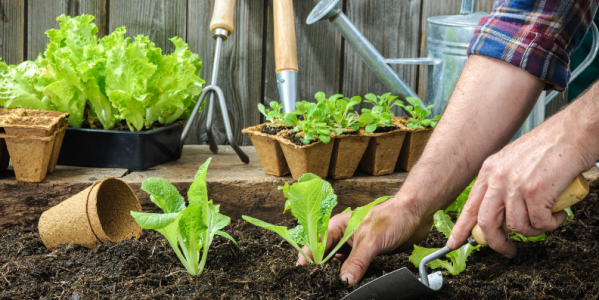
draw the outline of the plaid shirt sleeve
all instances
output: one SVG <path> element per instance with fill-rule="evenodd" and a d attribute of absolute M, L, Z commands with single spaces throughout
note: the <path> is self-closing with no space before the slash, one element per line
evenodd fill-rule
<path fill-rule="evenodd" d="M 570 77 L 569 62 L 571 53 L 579 46 L 591 23 L 598 6 L 599 0 L 496 0 L 495 8 L 490 16 L 482 18 L 476 30 L 468 50 L 468 54 L 477 54 L 499 59 L 521 68 L 546 82 L 545 89 L 554 89 L 562 91 L 566 88 Z"/>

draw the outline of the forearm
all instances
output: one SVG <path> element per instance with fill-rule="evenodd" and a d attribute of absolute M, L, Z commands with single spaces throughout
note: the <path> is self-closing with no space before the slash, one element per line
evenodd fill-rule
<path fill-rule="evenodd" d="M 481 56 L 471 55 L 464 69 L 445 112 L 429 141 L 420 160 L 410 173 L 401 189 L 395 197 L 397 202 L 406 204 L 417 215 L 423 217 L 429 216 L 450 204 L 476 175 L 484 160 L 509 142 L 532 109 L 544 86 L 542 81 L 525 71 L 501 61 Z"/>

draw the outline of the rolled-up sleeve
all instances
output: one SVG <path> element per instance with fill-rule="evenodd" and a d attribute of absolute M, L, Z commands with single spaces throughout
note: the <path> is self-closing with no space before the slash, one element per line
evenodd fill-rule
<path fill-rule="evenodd" d="M 468 49 L 468 54 L 478 54 L 498 59 L 519 67 L 546 82 L 545 89 L 565 90 L 570 77 L 569 63 L 570 59 L 570 54 L 579 46 L 591 23 L 598 6 L 599 0 L 573 0 L 569 1 L 557 0 L 497 0 L 495 7 L 490 16 L 482 18 Z"/>

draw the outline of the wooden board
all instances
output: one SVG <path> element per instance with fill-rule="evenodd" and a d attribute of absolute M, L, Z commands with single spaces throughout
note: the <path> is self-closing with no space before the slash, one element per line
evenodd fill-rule
<path fill-rule="evenodd" d="M 25 32 L 25 0 L 5 0 L 0 2 L 0 57 L 6 64 L 17 64 L 22 62 L 25 58 L 25 42 L 24 38 Z"/>
<path fill-rule="evenodd" d="M 235 28 L 233 34 L 223 43 L 217 85 L 223 90 L 235 141 L 241 145 L 251 145 L 249 138 L 241 133 L 241 129 L 259 124 L 261 120 L 257 105 L 261 101 L 262 81 L 263 24 L 264 8 L 264 1 L 249 1 L 237 0 L 235 8 Z M 209 29 L 213 8 L 214 0 L 202 0 L 200 1 L 189 1 L 188 14 L 189 43 L 192 51 L 198 54 L 203 61 L 203 68 L 201 76 L 209 85 L 211 82 L 215 42 Z M 206 133 L 206 123 L 207 109 L 205 109 L 194 124 L 186 144 L 206 144 L 208 140 Z M 213 128 L 215 139 L 218 144 L 225 144 L 227 140 L 220 107 L 216 105 L 213 116 L 215 121 Z"/>
<path fill-rule="evenodd" d="M 313 8 L 318 4 L 319 0 L 295 0 L 294 5 L 294 12 L 299 70 L 298 75 L 298 101 L 304 100 L 315 102 L 314 95 L 320 91 L 324 92 L 329 96 L 341 92 L 340 86 L 342 45 L 341 35 L 329 21 L 323 21 L 310 25 L 306 25 L 306 19 Z M 264 79 L 264 94 L 263 103 L 268 106 L 271 101 L 281 102 L 276 79 L 274 49 L 274 32 L 272 4 L 272 0 L 268 0 L 267 13 Z"/>
<path fill-rule="evenodd" d="M 142 181 L 151 177 L 162 177 L 172 182 L 185 197 L 199 166 L 205 162 L 209 157 L 213 157 L 207 176 L 209 197 L 217 204 L 222 204 L 220 211 L 234 219 L 239 219 L 243 213 L 270 222 L 278 222 L 291 217 L 289 214 L 283 215 L 285 199 L 278 187 L 293 181 L 290 176 L 280 177 L 266 175 L 253 146 L 242 148 L 250 156 L 251 164 L 243 164 L 229 146 L 222 146 L 220 155 L 213 155 L 207 146 L 185 146 L 182 158 L 178 161 L 158 166 L 145 171 L 130 171 L 123 169 L 106 169 L 60 166 L 41 183 L 25 183 L 16 181 L 11 167 L 6 171 L 0 173 L 0 194 L 3 198 L 0 202 L 0 228 L 5 228 L 15 224 L 36 221 L 43 212 L 91 185 L 94 181 L 113 176 L 124 180 L 130 185 L 138 197 L 145 211 L 156 211 L 157 207 L 149 200 L 149 195 L 140 189 Z M 339 203 L 334 212 L 339 213 L 348 206 L 354 207 L 364 205 L 382 196 L 394 194 L 405 180 L 407 173 L 396 173 L 391 175 L 378 177 L 367 175 L 359 175 L 349 180 L 332 180 L 331 182 L 338 196 Z"/>
<path fill-rule="evenodd" d="M 26 56 L 28 60 L 35 60 L 39 53 L 43 53 L 49 40 L 45 34 L 48 29 L 55 28 L 59 28 L 59 22 L 55 20 L 59 15 L 66 14 L 73 16 L 84 14 L 90 14 L 96 16 L 96 23 L 99 28 L 99 33 L 105 33 L 106 15 L 106 0 L 54 0 L 50 1 L 46 0 L 28 0 L 27 23 L 27 51 Z"/>
<path fill-rule="evenodd" d="M 173 53 L 174 47 L 168 39 L 176 36 L 186 39 L 187 28 L 186 27 L 187 1 L 183 0 L 111 0 L 109 7 L 110 13 L 109 24 L 110 32 L 121 26 L 126 26 L 127 30 L 126 37 L 134 37 L 139 34 L 146 35 L 159 47 L 163 50 L 163 54 Z"/>
<path fill-rule="evenodd" d="M 408 58 L 419 57 L 420 35 L 420 0 L 407 0 L 403 1 L 383 0 L 370 1 L 352 0 L 347 2 L 346 13 L 348 17 L 381 54 L 386 58 Z M 349 97 L 357 95 L 363 96 L 369 92 L 379 95 L 389 92 L 346 41 L 344 45 L 343 81 L 342 92 Z M 392 65 L 404 81 L 416 91 L 417 85 L 417 66 L 401 65 Z M 401 108 L 395 106 L 394 110 L 397 115 L 405 115 Z M 358 110 L 364 107 L 372 108 L 372 105 L 363 103 L 359 106 Z"/>

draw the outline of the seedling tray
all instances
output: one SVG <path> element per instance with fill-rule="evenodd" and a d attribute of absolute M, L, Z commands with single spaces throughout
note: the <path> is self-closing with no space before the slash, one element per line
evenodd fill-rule
<path fill-rule="evenodd" d="M 90 129 L 81 129 L 67 128 L 66 133 L 58 161 L 58 165 L 66 165 L 88 167 L 115 168 L 121 168 L 137 170 L 144 170 L 170 161 L 179 159 L 181 154 L 178 148 L 181 139 L 182 125 L 178 123 L 174 123 L 165 127 L 147 131 L 137 132 Z"/>

